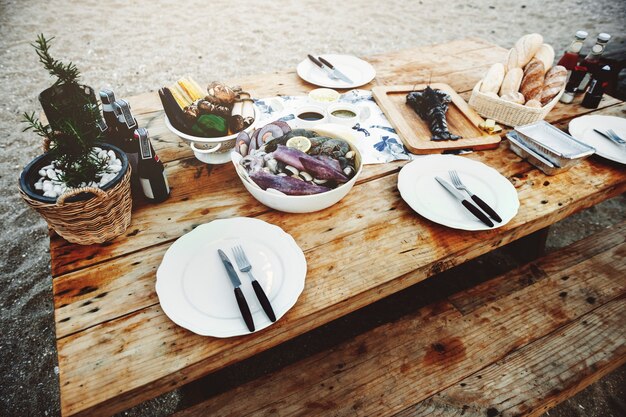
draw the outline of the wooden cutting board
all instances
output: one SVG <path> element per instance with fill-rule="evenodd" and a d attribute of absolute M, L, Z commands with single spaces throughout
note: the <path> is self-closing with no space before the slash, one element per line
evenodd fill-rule
<path fill-rule="evenodd" d="M 375 86 L 372 90 L 374 99 L 383 111 L 405 145 L 412 154 L 426 154 L 441 153 L 448 150 L 466 149 L 477 150 L 496 148 L 501 140 L 500 136 L 496 134 L 488 134 L 477 126 L 484 121 L 449 85 L 441 83 L 432 83 L 431 88 L 446 92 L 451 98 L 446 115 L 448 126 L 451 133 L 462 136 L 462 139 L 445 141 L 432 141 L 428 124 L 417 115 L 410 105 L 406 104 L 406 95 L 412 91 L 420 91 L 425 89 L 428 84 L 389 86 Z"/>

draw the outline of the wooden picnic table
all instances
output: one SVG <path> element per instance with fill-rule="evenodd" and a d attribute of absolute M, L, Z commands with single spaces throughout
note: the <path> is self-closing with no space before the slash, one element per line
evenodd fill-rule
<path fill-rule="evenodd" d="M 189 147 L 165 128 L 159 96 L 154 92 L 128 98 L 140 125 L 149 129 L 157 152 L 165 163 L 171 187 L 171 199 L 155 206 L 135 199 L 132 222 L 125 235 L 105 244 L 82 246 L 69 243 L 53 234 L 50 242 L 62 414 L 98 416 L 116 413 L 273 347 L 454 266 L 544 228 L 572 214 L 626 191 L 624 167 L 593 156 L 565 173 L 549 177 L 512 153 L 503 142 L 498 149 L 473 153 L 463 156 L 489 165 L 511 180 L 518 192 L 521 208 L 509 224 L 496 230 L 469 232 L 446 228 L 420 217 L 401 199 L 397 187 L 397 173 L 406 161 L 366 166 L 355 187 L 341 202 L 325 210 L 308 214 L 288 214 L 274 211 L 257 202 L 243 187 L 231 164 L 212 166 L 196 161 Z M 161 310 L 155 291 L 156 270 L 171 243 L 200 224 L 238 216 L 254 217 L 282 227 L 302 247 L 309 265 L 304 290 L 295 306 L 273 326 L 254 334 L 226 339 L 199 336 L 174 324 Z M 410 84 L 430 80 L 449 84 L 467 100 L 471 89 L 493 62 L 503 61 L 507 50 L 479 39 L 468 39 L 368 57 L 378 75 L 366 89 L 376 85 Z M 226 81 L 241 85 L 255 97 L 306 94 L 313 86 L 302 81 L 294 69 Z M 586 109 L 577 104 L 556 106 L 546 120 L 563 129 L 573 117 L 588 113 L 622 115 L 626 112 L 625 103 L 605 95 L 597 111 Z M 385 262 L 372 262 L 373 254 Z"/>

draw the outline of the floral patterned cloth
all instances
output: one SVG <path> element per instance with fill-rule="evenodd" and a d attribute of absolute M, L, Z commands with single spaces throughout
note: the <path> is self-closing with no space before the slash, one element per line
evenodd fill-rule
<path fill-rule="evenodd" d="M 351 90 L 340 96 L 339 102 L 347 102 L 359 106 L 367 107 L 370 111 L 368 118 L 356 124 L 351 128 L 355 131 L 357 139 L 357 146 L 362 155 L 364 164 L 388 163 L 397 160 L 411 160 L 416 156 L 409 153 L 382 111 L 375 102 L 370 91 L 366 90 Z M 268 122 L 279 120 L 289 122 L 295 118 L 294 110 L 301 106 L 309 104 L 307 96 L 278 96 L 262 99 L 256 99 L 255 103 L 262 113 L 261 120 Z"/>

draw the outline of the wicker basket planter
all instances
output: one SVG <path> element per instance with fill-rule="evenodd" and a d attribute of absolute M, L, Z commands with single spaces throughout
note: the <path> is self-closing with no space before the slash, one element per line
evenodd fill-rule
<path fill-rule="evenodd" d="M 102 149 L 114 151 L 122 162 L 122 168 L 116 177 L 102 188 L 88 187 L 68 190 L 56 199 L 40 195 L 34 188 L 34 184 L 39 178 L 38 170 L 51 163 L 50 156 L 46 153 L 36 158 L 24 168 L 19 181 L 21 197 L 45 219 L 51 229 L 69 242 L 85 245 L 100 243 L 111 240 L 124 233 L 130 223 L 132 203 L 130 184 L 131 170 L 125 153 L 118 148 L 108 144 L 101 144 Z"/>
<path fill-rule="evenodd" d="M 479 91 L 482 81 L 480 81 L 474 87 L 468 104 L 473 108 L 483 117 L 487 119 L 492 119 L 499 123 L 513 127 L 533 123 L 544 119 L 551 110 L 555 107 L 564 91 L 564 87 L 548 104 L 540 108 L 534 108 L 487 95 Z"/>

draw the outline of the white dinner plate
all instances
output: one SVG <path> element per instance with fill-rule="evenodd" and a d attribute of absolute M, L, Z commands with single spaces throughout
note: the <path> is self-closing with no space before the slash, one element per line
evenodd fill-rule
<path fill-rule="evenodd" d="M 622 147 L 617 145 L 593 130 L 594 128 L 603 131 L 611 128 L 619 137 L 626 138 L 626 119 L 614 116 L 594 115 L 587 115 L 578 117 L 570 121 L 568 129 L 571 136 L 584 143 L 595 148 L 596 154 L 602 157 L 622 164 L 626 164 L 626 147 Z"/>
<path fill-rule="evenodd" d="M 200 335 L 219 337 L 231 337 L 250 333 L 244 322 L 234 294 L 234 288 L 216 250 L 221 249 L 227 254 L 237 272 L 242 283 L 241 287 L 251 311 L 257 332 L 272 324 L 261 307 L 247 274 L 239 272 L 232 250 L 235 245 L 242 246 L 252 266 L 252 272 L 266 293 L 277 318 L 282 317 L 296 302 L 304 287 L 307 266 L 304 254 L 291 236 L 278 227 L 257 219 L 237 218 L 217 220 L 201 225 L 178 239 L 167 250 L 157 271 L 156 291 L 162 308 L 166 315 L 177 324 Z"/>
<path fill-rule="evenodd" d="M 297 74 L 304 80 L 312 84 L 323 87 L 343 89 L 354 88 L 367 84 L 374 79 L 376 72 L 372 65 L 365 61 L 351 55 L 326 54 L 321 56 L 334 65 L 334 67 L 340 71 L 353 81 L 352 84 L 340 79 L 331 79 L 326 72 L 311 62 L 308 58 L 299 63 L 297 67 Z"/>
<path fill-rule="evenodd" d="M 516 190 L 510 182 L 496 170 L 482 163 L 459 156 L 449 155 L 427 155 L 416 159 L 403 167 L 399 174 L 398 181 L 398 188 L 402 197 L 412 209 L 424 217 L 434 222 L 453 228 L 465 230 L 488 230 L 506 225 L 516 214 L 519 207 L 519 201 Z M 501 223 L 494 222 L 494 228 L 487 227 L 471 213 L 441 185 L 436 180 L 434 176 L 438 176 L 452 184 L 448 171 L 455 169 L 465 185 L 498 213 L 502 219 Z M 460 191 L 469 201 L 473 202 L 465 192 Z"/>

